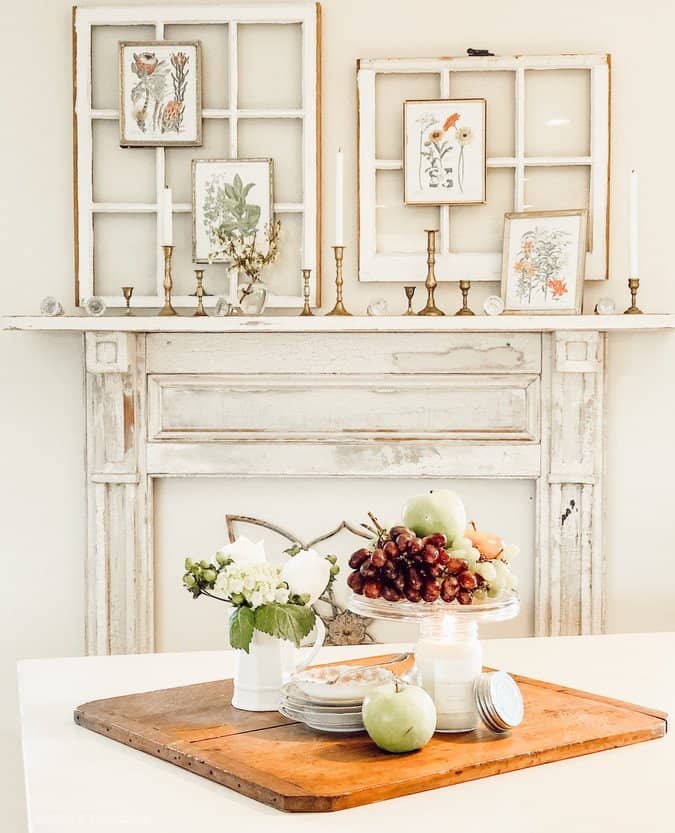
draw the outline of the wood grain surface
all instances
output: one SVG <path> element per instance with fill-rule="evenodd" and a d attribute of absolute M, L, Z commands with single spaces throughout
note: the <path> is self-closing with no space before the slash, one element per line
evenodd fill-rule
<path fill-rule="evenodd" d="M 484 728 L 465 734 L 436 734 L 423 750 L 403 755 L 390 755 L 378 749 L 365 733 L 350 735 L 319 734 L 274 712 L 245 712 L 231 707 L 232 680 L 223 680 L 90 702 L 77 707 L 73 717 L 79 725 L 193 772 L 280 810 L 295 812 L 334 811 L 662 737 L 667 730 L 666 713 L 532 679 L 515 676 L 525 700 L 525 722 L 510 734 L 497 737 Z"/>

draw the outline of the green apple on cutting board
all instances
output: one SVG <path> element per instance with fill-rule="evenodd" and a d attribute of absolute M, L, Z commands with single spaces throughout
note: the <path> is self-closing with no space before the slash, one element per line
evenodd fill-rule
<path fill-rule="evenodd" d="M 436 728 L 437 714 L 434 701 L 424 689 L 418 686 L 403 684 L 398 681 L 377 687 L 367 695 L 363 702 L 362 711 L 364 725 L 369 735 L 378 747 L 388 752 L 401 753 L 414 751 L 426 745 L 433 735 Z"/>
<path fill-rule="evenodd" d="M 450 545 L 456 540 L 464 537 L 467 526 L 466 510 L 460 496 L 449 490 L 441 489 L 432 491 L 411 498 L 404 506 L 402 519 L 403 523 L 421 537 L 438 532 L 445 534 Z"/>

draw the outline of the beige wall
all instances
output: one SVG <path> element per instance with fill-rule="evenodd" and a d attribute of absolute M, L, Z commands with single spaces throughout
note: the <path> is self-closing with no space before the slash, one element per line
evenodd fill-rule
<path fill-rule="evenodd" d="M 675 24 L 675 5 L 667 0 L 568 0 L 566 4 L 528 0 L 451 3 L 441 0 L 326 0 L 324 6 L 324 77 L 325 229 L 332 229 L 333 152 L 339 144 L 346 149 L 347 240 L 346 297 L 351 307 L 361 311 L 373 296 L 387 297 L 393 310 L 404 309 L 400 286 L 355 285 L 356 125 L 354 61 L 359 57 L 461 55 L 467 46 L 485 46 L 502 54 L 609 51 L 613 55 L 612 232 L 609 283 L 588 288 L 587 311 L 601 294 L 609 294 L 625 306 L 627 170 L 635 165 L 641 172 L 642 307 L 653 312 L 673 310 L 675 298 L 671 249 L 674 178 L 671 160 L 675 118 L 669 95 L 672 80 L 671 39 Z M 14 666 L 16 657 L 79 654 L 82 650 L 82 565 L 85 545 L 83 512 L 82 363 L 78 337 L 0 333 L 0 365 L 2 490 L 0 494 L 0 740 L 3 750 L 0 776 L 3 810 L 19 814 L 20 796 Z M 4 263 L 0 313 L 35 313 L 43 295 L 52 294 L 72 303 L 70 3 L 65 0 L 2 3 L 3 61 L 9 77 L 3 88 L 3 129 L 0 135 L 0 249 Z M 675 465 L 672 420 L 674 393 L 675 335 L 612 336 L 609 355 L 607 488 L 608 628 L 615 631 L 674 629 L 675 529 L 670 472 Z M 459 304 L 456 285 L 440 290 L 440 303 L 450 310 Z M 477 307 L 489 288 L 485 286 L 473 296 Z M 181 502 L 174 486 L 165 497 Z M 328 250 L 324 246 L 324 265 L 328 274 Z"/>

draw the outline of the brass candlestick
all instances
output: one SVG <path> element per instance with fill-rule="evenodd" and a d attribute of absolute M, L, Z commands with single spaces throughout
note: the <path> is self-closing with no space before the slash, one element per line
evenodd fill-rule
<path fill-rule="evenodd" d="M 132 296 L 134 288 L 133 286 L 123 286 L 122 289 L 123 296 L 125 300 L 126 304 L 126 310 L 125 315 L 129 316 L 133 314 L 131 310 L 130 303 Z"/>
<path fill-rule="evenodd" d="M 425 283 L 428 295 L 426 305 L 423 309 L 419 311 L 418 315 L 433 316 L 441 316 L 446 314 L 436 306 L 435 299 L 435 291 L 437 284 L 434 268 L 435 264 L 435 240 L 436 230 L 425 230 L 427 237 L 427 264 L 428 268 Z"/>
<path fill-rule="evenodd" d="M 629 278 L 628 285 L 631 295 L 631 306 L 625 310 L 623 314 L 642 314 L 642 310 L 638 308 L 636 304 L 637 292 L 639 288 L 640 282 L 639 278 Z"/>
<path fill-rule="evenodd" d="M 474 312 L 468 307 L 468 294 L 472 283 L 468 280 L 460 280 L 459 285 L 462 295 L 462 307 L 454 314 L 457 316 L 473 316 Z"/>
<path fill-rule="evenodd" d="M 343 264 L 344 246 L 333 246 L 336 268 L 336 302 L 334 308 L 325 315 L 331 316 L 333 315 L 342 316 L 352 316 L 345 307 L 342 299 L 343 277 Z"/>
<path fill-rule="evenodd" d="M 203 302 L 204 291 L 203 288 L 203 279 L 204 269 L 195 269 L 196 281 L 197 285 L 196 289 L 197 305 L 196 311 L 194 312 L 193 317 L 199 317 L 207 316 L 207 313 L 204 307 Z"/>
<path fill-rule="evenodd" d="M 414 310 L 412 306 L 412 302 L 413 298 L 416 288 L 415 286 L 405 286 L 404 289 L 406 297 L 408 301 L 408 306 L 405 315 L 408 316 L 417 314 Z"/>
<path fill-rule="evenodd" d="M 162 245 L 164 256 L 164 279 L 163 284 L 165 296 L 165 300 L 164 305 L 157 315 L 162 316 L 173 316 L 178 314 L 171 304 L 171 291 L 173 285 L 171 267 L 172 257 L 174 245 Z"/>
<path fill-rule="evenodd" d="M 299 316 L 314 316 L 310 306 L 310 285 L 311 269 L 302 269 L 303 283 L 303 292 L 304 306 Z"/>

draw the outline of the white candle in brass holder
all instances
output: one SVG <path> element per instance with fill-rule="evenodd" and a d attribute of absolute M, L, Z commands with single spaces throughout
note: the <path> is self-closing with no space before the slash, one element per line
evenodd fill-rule
<path fill-rule="evenodd" d="M 636 277 L 628 279 L 628 285 L 631 296 L 631 304 L 624 312 L 624 314 L 642 314 L 642 310 L 636 305 L 637 293 L 639 288 L 640 282 L 639 278 Z"/>
<path fill-rule="evenodd" d="M 351 313 L 345 308 L 342 297 L 343 283 L 343 264 L 344 246 L 340 245 L 336 245 L 332 247 L 334 252 L 336 268 L 336 302 L 334 308 L 325 315 L 332 316 L 351 316 Z"/>
<path fill-rule="evenodd" d="M 204 291 L 203 288 L 203 281 L 204 269 L 195 269 L 196 282 L 197 286 L 196 285 L 197 308 L 192 317 L 200 317 L 207 316 L 207 313 L 204 307 L 203 302 Z"/>
<path fill-rule="evenodd" d="M 311 269 L 302 269 L 303 283 L 303 296 L 304 304 L 300 316 L 314 316 L 310 305 L 310 287 Z"/>
<path fill-rule="evenodd" d="M 473 316 L 474 312 L 468 307 L 468 294 L 472 283 L 468 280 L 460 280 L 459 285 L 462 295 L 462 307 L 454 314 L 457 316 Z"/>
<path fill-rule="evenodd" d="M 436 306 L 435 299 L 435 290 L 437 286 L 437 280 L 435 276 L 435 237 L 438 230 L 425 230 L 427 237 L 427 274 L 425 282 L 425 286 L 427 290 L 427 302 L 424 308 L 418 312 L 418 315 L 427 316 L 442 316 L 446 314 Z"/>
<path fill-rule="evenodd" d="M 159 316 L 174 316 L 178 314 L 171 304 L 171 293 L 173 285 L 171 267 L 174 245 L 162 245 L 164 256 L 164 279 L 163 284 L 165 296 L 164 305 L 158 313 Z"/>

